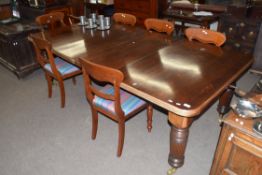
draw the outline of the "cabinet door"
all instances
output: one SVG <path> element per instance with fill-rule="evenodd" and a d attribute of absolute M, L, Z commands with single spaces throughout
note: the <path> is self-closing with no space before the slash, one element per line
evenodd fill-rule
<path fill-rule="evenodd" d="M 223 152 L 228 154 L 224 154 L 221 159 L 222 163 L 220 167 L 222 167 L 217 174 L 228 175 L 236 174 L 237 175 L 257 175 L 262 172 L 262 148 L 257 145 L 251 143 L 237 136 L 229 136 L 229 140 L 226 145 L 229 149 L 230 150 Z"/>
<path fill-rule="evenodd" d="M 34 50 L 31 44 L 27 39 L 28 38 L 24 38 L 19 40 L 13 41 L 14 45 L 15 53 L 15 64 L 18 71 L 22 71 L 27 69 L 32 66 L 36 64 L 35 55 Z"/>
<path fill-rule="evenodd" d="M 9 41 L 4 39 L 5 38 L 0 38 L 0 62 L 4 65 L 8 67 L 9 69 L 14 70 L 16 69 L 15 62 L 15 54 L 14 45 L 15 43 Z"/>

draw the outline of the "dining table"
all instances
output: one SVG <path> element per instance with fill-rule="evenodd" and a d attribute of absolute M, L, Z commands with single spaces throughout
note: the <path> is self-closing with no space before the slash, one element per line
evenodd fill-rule
<path fill-rule="evenodd" d="M 169 124 L 171 128 L 170 133 L 170 147 L 168 161 L 171 168 L 178 168 L 184 165 L 184 158 L 190 127 L 193 122 L 218 99 L 227 99 L 228 102 L 232 96 L 227 94 L 228 87 L 236 82 L 249 68 L 253 61 L 252 55 L 242 53 L 225 44 L 220 47 L 210 44 L 205 44 L 195 41 L 188 41 L 186 38 L 178 40 L 171 36 L 153 31 L 149 31 L 140 26 L 132 26 L 114 23 L 107 30 L 91 29 L 84 28 L 86 26 L 73 25 L 69 31 L 54 35 L 47 32 L 34 34 L 43 37 L 51 43 L 54 54 L 77 66 L 81 67 L 80 59 L 88 60 L 93 62 L 99 64 L 117 69 L 123 72 L 125 78 L 121 84 L 121 88 L 167 111 Z"/>

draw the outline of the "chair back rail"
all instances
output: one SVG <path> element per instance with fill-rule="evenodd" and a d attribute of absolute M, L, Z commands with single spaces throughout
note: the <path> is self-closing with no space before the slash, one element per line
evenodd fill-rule
<path fill-rule="evenodd" d="M 45 64 L 49 63 L 52 71 L 55 76 L 60 77 L 62 76 L 60 74 L 56 67 L 54 59 L 54 56 L 52 52 L 52 46 L 47 40 L 43 39 L 41 39 L 32 35 L 31 34 L 28 38 L 32 43 L 36 54 L 36 58 L 39 63 L 42 67 L 43 69 Z"/>
<path fill-rule="evenodd" d="M 174 24 L 166 20 L 159 19 L 153 18 L 149 18 L 145 20 L 144 24 L 147 30 L 151 30 L 152 29 L 158 32 L 163 32 L 169 34 L 167 35 L 171 35 L 171 34 L 174 30 Z"/>
<path fill-rule="evenodd" d="M 63 12 L 52 12 L 47 14 L 46 14 L 36 17 L 36 20 L 35 20 L 38 25 L 42 26 L 42 28 L 43 30 L 46 25 L 47 27 L 47 29 L 54 35 L 61 32 L 70 30 L 70 26 L 67 26 L 64 22 L 64 18 L 65 16 Z"/>
<path fill-rule="evenodd" d="M 188 39 L 188 40 L 192 41 L 194 39 L 199 41 L 200 42 L 205 43 L 209 43 L 214 44 L 218 47 L 219 47 L 224 44 L 224 43 L 226 40 L 226 36 L 223 34 L 219 32 L 213 31 L 208 29 L 196 28 L 188 28 L 185 30 L 185 34 Z"/>
<path fill-rule="evenodd" d="M 113 18 L 115 22 L 123 23 L 124 24 L 128 24 L 134 26 L 136 23 L 136 17 L 133 15 L 125 13 L 114 13 Z"/>

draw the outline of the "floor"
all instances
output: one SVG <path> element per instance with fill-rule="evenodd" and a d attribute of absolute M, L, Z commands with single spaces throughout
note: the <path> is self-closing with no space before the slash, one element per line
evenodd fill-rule
<path fill-rule="evenodd" d="M 170 126 L 168 125 L 166 112 L 158 109 L 154 109 L 153 121 L 153 129 L 151 133 L 148 133 L 146 127 L 146 112 L 144 111 L 134 118 L 127 122 L 124 150 L 121 158 L 116 158 L 117 144 L 117 125 L 106 117 L 99 117 L 99 125 L 97 137 L 95 141 L 91 140 L 91 117 L 90 109 L 85 99 L 83 85 L 82 76 L 78 77 L 76 86 L 69 80 L 65 81 L 66 95 L 66 107 L 61 110 L 60 105 L 59 87 L 55 85 L 53 91 L 53 96 L 50 100 L 47 96 L 47 85 L 42 71 L 38 70 L 24 79 L 18 80 L 15 75 L 4 68 L 0 64 L 0 159 L 0 175 L 99 175 L 103 174 L 112 175 L 118 175 L 122 174 L 129 175 L 158 175 L 165 174 L 169 168 L 167 161 L 169 150 L 169 136 Z M 220 130 L 216 109 L 217 101 L 191 126 L 184 166 L 176 171 L 176 175 L 205 175 L 209 174 L 210 169 Z M 238 81 L 237 85 L 244 90 L 249 90 L 259 78 L 253 74 L 247 73 Z"/>

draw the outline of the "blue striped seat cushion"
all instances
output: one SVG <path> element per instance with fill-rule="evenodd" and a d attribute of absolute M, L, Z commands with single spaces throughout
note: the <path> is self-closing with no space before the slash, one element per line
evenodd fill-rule
<path fill-rule="evenodd" d="M 120 89 L 121 106 L 125 116 L 145 104 L 146 102 L 135 96 L 125 91 Z M 113 101 L 109 100 L 96 96 L 95 97 L 93 101 L 94 105 L 103 109 L 113 114 L 115 114 L 114 103 Z M 108 84 L 109 85 L 104 86 L 100 91 L 106 94 L 114 94 L 114 90 L 113 86 Z"/>
<path fill-rule="evenodd" d="M 55 60 L 55 64 L 58 71 L 61 75 L 64 75 L 69 74 L 76 71 L 80 70 L 79 68 L 65 61 L 58 57 L 56 57 Z M 51 69 L 51 67 L 49 63 L 47 64 L 46 65 L 45 63 L 44 68 L 47 70 L 53 73 Z"/>

